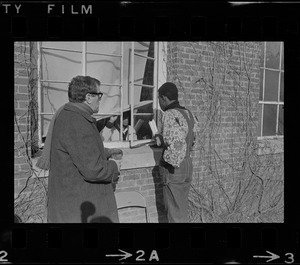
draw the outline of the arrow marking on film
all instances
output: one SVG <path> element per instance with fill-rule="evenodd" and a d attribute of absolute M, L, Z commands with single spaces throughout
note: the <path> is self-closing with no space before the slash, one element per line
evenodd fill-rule
<path fill-rule="evenodd" d="M 132 254 L 127 252 L 120 249 L 118 250 L 122 252 L 125 254 L 106 254 L 106 257 L 120 257 L 120 256 L 123 258 L 119 259 L 119 261 L 125 259 L 126 259 L 132 256 Z"/>
<path fill-rule="evenodd" d="M 267 252 L 272 256 L 258 256 L 260 255 L 256 256 L 252 256 L 255 258 L 268 258 L 270 259 L 265 262 L 269 262 L 276 259 L 280 258 L 281 257 L 269 251 L 265 251 Z"/>

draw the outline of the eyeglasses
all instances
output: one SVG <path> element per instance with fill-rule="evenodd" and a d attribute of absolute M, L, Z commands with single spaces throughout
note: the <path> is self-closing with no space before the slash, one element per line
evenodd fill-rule
<path fill-rule="evenodd" d="M 100 101 L 101 97 L 102 99 L 103 93 L 102 92 L 89 92 L 89 94 L 93 95 L 97 95 Z"/>

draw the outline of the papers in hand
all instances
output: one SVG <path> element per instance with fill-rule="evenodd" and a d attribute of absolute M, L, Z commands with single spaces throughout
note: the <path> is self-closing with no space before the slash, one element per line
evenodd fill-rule
<path fill-rule="evenodd" d="M 152 131 L 152 136 L 153 136 L 158 133 L 158 130 L 156 124 L 154 120 L 150 120 L 152 121 L 149 121 L 149 125 Z"/>

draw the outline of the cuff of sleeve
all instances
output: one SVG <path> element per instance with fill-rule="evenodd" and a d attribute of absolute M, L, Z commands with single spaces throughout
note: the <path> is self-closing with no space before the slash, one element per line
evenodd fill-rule
<path fill-rule="evenodd" d="M 112 163 L 112 179 L 113 177 L 113 176 L 117 175 L 117 177 L 120 173 L 119 174 L 117 163 L 115 161 L 109 160 L 110 163 Z"/>

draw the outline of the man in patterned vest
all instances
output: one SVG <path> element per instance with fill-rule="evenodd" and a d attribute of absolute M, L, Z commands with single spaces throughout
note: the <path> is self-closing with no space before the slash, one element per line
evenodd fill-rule
<path fill-rule="evenodd" d="M 178 90 L 175 84 L 168 82 L 162 85 L 158 90 L 160 107 L 164 112 L 162 120 L 162 133 L 155 136 L 157 145 L 164 148 L 159 167 L 159 172 L 163 179 L 164 187 L 163 185 L 164 200 L 167 211 L 168 221 L 171 223 L 183 223 L 188 222 L 188 196 L 191 184 L 193 169 L 192 160 L 190 156 L 190 152 L 194 142 L 194 118 L 191 112 L 187 109 L 181 106 L 178 101 Z"/>

